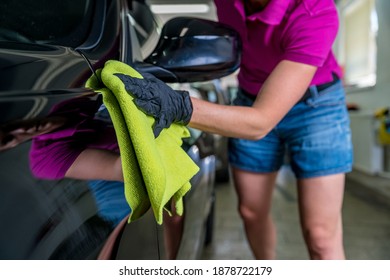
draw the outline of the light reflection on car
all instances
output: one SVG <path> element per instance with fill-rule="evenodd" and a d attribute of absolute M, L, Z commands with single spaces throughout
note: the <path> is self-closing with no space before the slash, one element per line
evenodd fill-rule
<path fill-rule="evenodd" d="M 235 71 L 239 64 L 239 36 L 229 28 L 204 20 L 183 18 L 164 31 L 159 42 L 157 23 L 145 1 L 111 0 L 52 0 L 22 1 L 4 0 L 0 3 L 0 106 L 0 221 L 0 259 L 192 259 L 199 258 L 205 240 L 211 241 L 211 228 L 210 221 L 213 214 L 215 167 L 214 136 L 193 131 L 182 147 L 200 168 L 200 172 L 191 179 L 192 189 L 185 197 L 183 217 L 165 215 L 163 226 L 158 226 L 150 209 L 145 215 L 135 222 L 127 223 L 126 219 L 130 209 L 123 196 L 123 183 L 118 181 L 98 180 L 85 180 L 69 178 L 57 179 L 40 178 L 31 168 L 31 150 L 33 139 L 61 130 L 74 115 L 53 114 L 53 110 L 60 104 L 78 104 L 74 101 L 87 100 L 96 111 L 94 118 L 110 123 L 99 94 L 83 86 L 87 79 L 109 59 L 122 61 L 143 72 L 148 72 L 169 83 L 203 81 L 219 78 Z M 179 49 L 171 53 L 165 49 L 164 38 L 169 38 L 168 33 L 181 33 L 181 28 L 188 28 L 188 36 L 212 36 L 230 47 L 231 53 L 224 52 L 221 58 L 212 46 L 204 44 L 222 64 L 192 67 L 189 60 L 181 59 L 181 65 L 165 65 L 156 60 L 157 54 L 164 53 L 164 59 L 181 54 Z M 202 50 L 201 46 L 191 52 L 194 58 Z M 154 54 L 153 58 L 146 56 L 151 50 Z"/>

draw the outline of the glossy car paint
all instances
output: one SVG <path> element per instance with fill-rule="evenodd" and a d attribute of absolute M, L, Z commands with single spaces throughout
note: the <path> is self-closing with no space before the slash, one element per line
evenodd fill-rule
<path fill-rule="evenodd" d="M 145 40 L 140 40 L 134 24 L 134 18 L 145 12 L 150 12 L 143 2 L 96 0 L 92 11 L 94 20 L 91 24 L 89 35 L 80 46 L 74 47 L 28 42 L 0 42 L 0 127 L 5 131 L 18 127 L 30 128 L 45 119 L 54 106 L 62 102 L 83 96 L 90 99 L 91 103 L 101 104 L 101 100 L 96 93 L 84 87 L 85 81 L 109 59 L 116 59 L 150 72 L 162 79 L 168 76 L 170 81 L 177 79 L 180 73 L 172 74 L 156 65 L 142 62 L 146 55 L 142 53 L 151 41 L 158 39 L 155 25 Z M 27 138 L 12 147 L 5 147 L 0 153 L 0 259 L 95 259 L 117 224 L 100 215 L 97 202 L 86 181 L 69 179 L 57 180 L 44 180 L 35 178 L 30 171 L 28 156 L 31 145 L 31 140 Z M 185 198 L 185 211 L 180 245 L 176 258 L 181 259 L 189 259 L 198 258 L 202 249 L 205 237 L 205 224 L 212 210 L 215 167 L 215 158 L 213 150 L 213 136 L 202 133 L 195 142 L 183 147 L 201 168 L 200 172 L 191 180 L 192 188 Z M 160 226 L 156 224 L 152 212 L 148 211 L 142 218 L 121 228 L 113 246 L 111 255 L 105 257 L 116 259 L 166 259 L 164 239 L 164 225 Z M 9 139 L 2 138 L 2 145 L 6 146 Z M 236 66 L 232 66 L 226 73 L 232 72 Z"/>

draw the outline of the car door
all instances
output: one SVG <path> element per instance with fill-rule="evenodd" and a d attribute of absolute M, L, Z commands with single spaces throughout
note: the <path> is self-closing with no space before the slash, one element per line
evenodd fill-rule
<path fill-rule="evenodd" d="M 39 158 L 35 156 L 32 138 L 51 136 L 59 131 L 63 132 L 63 125 L 77 116 L 98 112 L 98 120 L 110 122 L 99 95 L 83 85 L 108 59 L 116 59 L 155 75 L 166 82 L 188 82 L 218 78 L 235 71 L 238 66 L 238 35 L 224 26 L 202 20 L 183 18 L 171 23 L 166 30 L 169 36 L 163 35 L 153 53 L 147 56 L 154 37 L 156 25 L 149 26 L 144 22 L 137 27 L 136 14 L 142 19 L 144 14 L 150 12 L 144 1 L 116 0 L 54 0 L 20 1 L 4 0 L 0 2 L 0 61 L 0 134 L 0 222 L 3 226 L 0 230 L 0 259 L 85 259 L 102 257 L 101 248 L 105 249 L 113 233 L 119 233 L 108 258 L 145 259 L 165 259 L 164 228 L 157 226 L 150 209 L 139 221 L 128 224 L 123 222 L 130 210 L 123 195 L 123 183 L 98 180 L 91 181 L 51 178 L 42 178 L 38 173 L 52 170 L 57 164 L 62 164 L 68 153 L 63 153 L 61 158 L 47 149 Z M 190 230 L 183 229 L 191 235 L 191 221 L 203 226 L 211 205 L 214 161 L 212 148 L 213 144 L 205 141 L 210 135 L 196 133 L 198 140 L 187 147 L 188 154 L 193 157 L 202 172 L 193 178 L 194 190 L 188 195 L 187 212 L 196 213 L 198 207 L 202 208 L 202 214 L 193 216 L 185 224 Z M 188 252 L 194 251 L 190 245 L 201 243 L 203 232 L 196 226 L 197 234 L 190 238 L 182 238 L 190 244 Z M 198 55 L 210 57 L 199 66 Z M 36 166 L 51 159 L 50 164 L 38 170 Z M 163 42 L 172 35 L 177 38 L 168 45 Z M 176 37 L 184 31 L 188 31 L 188 35 Z M 175 58 L 176 63 L 170 63 L 170 56 Z M 193 258 L 185 254 L 179 253 L 184 258 Z M 56 140 L 64 138 L 62 133 Z"/>
<path fill-rule="evenodd" d="M 107 210 L 111 206 L 100 199 L 102 192 L 106 195 L 107 185 L 103 182 L 92 182 L 80 180 L 64 179 L 58 180 L 37 178 L 31 171 L 31 138 L 40 133 L 58 129 L 57 119 L 51 117 L 54 108 L 72 106 L 72 110 L 78 107 L 82 99 L 89 107 L 98 108 L 102 102 L 98 94 L 84 87 L 85 81 L 108 59 L 118 59 L 121 52 L 121 7 L 119 1 L 48 1 L 3 1 L 0 5 L 2 11 L 0 37 L 0 137 L 1 141 L 0 154 L 0 222 L 2 226 L 0 230 L 0 259 L 83 259 L 96 258 L 105 241 L 116 225 L 128 212 L 123 194 L 123 185 L 119 184 L 109 185 L 114 191 L 109 195 L 118 197 L 116 212 Z M 148 258 L 158 258 L 158 244 L 150 244 Z"/>

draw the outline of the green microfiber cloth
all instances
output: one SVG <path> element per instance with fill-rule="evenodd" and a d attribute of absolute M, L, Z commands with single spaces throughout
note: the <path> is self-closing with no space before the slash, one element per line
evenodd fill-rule
<path fill-rule="evenodd" d="M 128 222 L 139 219 L 151 206 L 158 224 L 163 224 L 163 210 L 170 212 L 170 202 L 172 198 L 175 202 L 176 214 L 183 215 L 183 197 L 191 188 L 190 180 L 200 169 L 181 147 L 183 138 L 191 137 L 187 127 L 177 124 L 173 124 L 168 128 L 163 130 L 157 138 L 154 137 L 152 126 L 154 122 L 154 118 L 145 114 L 134 104 L 132 96 L 126 91 L 123 83 L 115 74 L 119 73 L 139 78 L 143 78 L 138 72 L 128 65 L 114 60 L 110 60 L 105 63 L 104 67 L 95 72 L 104 85 L 102 86 L 94 75 L 87 81 L 86 86 L 95 90 L 103 95 L 103 101 L 108 110 L 115 129 L 120 151 L 124 178 L 125 197 L 132 210 Z"/>

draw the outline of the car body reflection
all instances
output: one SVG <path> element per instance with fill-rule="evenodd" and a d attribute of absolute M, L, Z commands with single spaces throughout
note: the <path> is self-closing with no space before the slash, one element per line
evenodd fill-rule
<path fill-rule="evenodd" d="M 180 21 L 184 26 L 175 25 L 175 32 L 188 27 L 199 40 L 208 36 L 228 42 L 231 52 L 218 54 L 218 48 L 207 45 L 215 58 L 221 56 L 220 64 L 199 65 L 195 68 L 182 57 L 183 65 L 166 69 L 160 66 L 158 60 L 145 63 L 145 50 L 158 43 L 158 25 L 147 3 L 141 0 L 87 0 L 19 1 L 5 0 L 0 2 L 0 27 L 0 224 L 0 259 L 193 259 L 199 257 L 205 241 L 207 224 L 213 214 L 215 165 L 214 142 L 212 135 L 193 131 L 193 137 L 184 143 L 182 147 L 201 169 L 191 180 L 192 189 L 185 197 L 183 216 L 166 216 L 163 226 L 157 225 L 151 210 L 135 222 L 127 223 L 126 218 L 131 209 L 126 202 L 123 193 L 123 182 L 106 176 L 72 176 L 66 173 L 69 167 L 70 157 L 78 157 L 72 151 L 88 148 L 108 151 L 117 156 L 118 152 L 115 133 L 99 94 L 85 87 L 85 82 L 109 59 L 125 62 L 141 71 L 151 73 L 166 82 L 202 81 L 222 77 L 234 72 L 239 65 L 238 36 L 227 27 L 201 20 L 187 19 Z M 96 162 L 81 165 L 76 169 L 86 175 L 90 171 L 97 173 Z M 176 53 L 164 52 L 164 37 L 154 53 L 162 52 L 173 57 Z M 190 63 L 197 55 L 194 50 L 183 54 L 189 57 Z M 199 24 L 214 28 L 196 28 Z M 202 38 L 203 29 L 207 31 Z"/>

